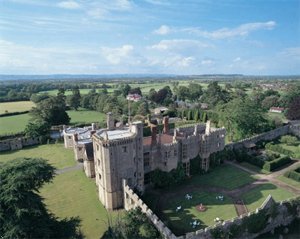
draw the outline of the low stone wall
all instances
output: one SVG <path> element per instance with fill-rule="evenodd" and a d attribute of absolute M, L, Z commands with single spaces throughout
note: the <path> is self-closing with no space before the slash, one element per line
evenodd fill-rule
<path fill-rule="evenodd" d="M 19 138 L 9 139 L 0 141 L 0 152 L 5 151 L 22 149 L 24 147 L 30 146 L 37 145 L 42 143 L 42 137 L 21 137 Z"/>
<path fill-rule="evenodd" d="M 132 189 L 128 186 L 126 180 L 123 180 L 124 201 L 124 206 L 125 210 L 129 210 L 138 207 L 140 208 L 142 212 L 146 214 L 153 224 L 162 235 L 166 238 L 171 239 L 175 239 L 177 238 L 171 231 L 153 212 L 139 197 L 138 195 L 134 193 Z"/>
<path fill-rule="evenodd" d="M 300 137 L 300 121 L 293 121 L 295 122 L 290 122 L 290 124 L 283 126 L 267 132 L 248 138 L 233 143 L 227 144 L 225 148 L 232 149 L 240 149 L 244 147 L 245 147 L 245 145 L 254 143 L 255 144 L 260 141 L 263 140 L 267 141 L 268 140 L 272 140 L 281 136 L 289 134 L 292 134 L 296 136 Z"/>

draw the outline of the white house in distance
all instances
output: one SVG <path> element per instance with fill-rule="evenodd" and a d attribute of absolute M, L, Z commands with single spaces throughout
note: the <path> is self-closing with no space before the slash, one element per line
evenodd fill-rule
<path fill-rule="evenodd" d="M 271 107 L 269 111 L 269 112 L 278 113 L 282 113 L 284 110 L 284 108 L 280 107 Z"/>

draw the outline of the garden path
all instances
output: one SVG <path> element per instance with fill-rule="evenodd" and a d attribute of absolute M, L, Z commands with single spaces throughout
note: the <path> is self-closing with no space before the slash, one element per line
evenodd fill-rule
<path fill-rule="evenodd" d="M 62 169 L 59 169 L 54 172 L 57 174 L 62 174 L 67 172 L 79 170 L 83 168 L 83 163 L 77 162 L 77 165 L 71 167 L 67 167 Z"/>

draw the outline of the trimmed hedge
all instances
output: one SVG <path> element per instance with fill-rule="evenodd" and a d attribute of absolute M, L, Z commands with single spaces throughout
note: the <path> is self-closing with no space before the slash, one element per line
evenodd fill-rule
<path fill-rule="evenodd" d="M 30 112 L 28 111 L 22 111 L 18 112 L 9 112 L 2 114 L 0 114 L 0 117 L 4 117 L 17 115 L 26 114 Z"/>
<path fill-rule="evenodd" d="M 279 158 L 272 161 L 268 161 L 264 163 L 263 168 L 263 169 L 271 172 L 272 171 L 273 171 L 278 168 L 291 162 L 291 160 L 289 156 L 283 156 Z"/>
<path fill-rule="evenodd" d="M 300 168 L 297 168 L 297 169 L 289 171 L 285 173 L 284 174 L 285 177 L 290 178 L 296 181 L 300 182 L 300 173 L 297 171 L 300 170 Z"/>
<path fill-rule="evenodd" d="M 293 156 L 293 152 L 289 150 L 285 149 L 279 145 L 275 145 L 272 143 L 267 143 L 265 146 L 265 148 L 270 150 L 276 152 L 287 155 L 292 157 Z"/>

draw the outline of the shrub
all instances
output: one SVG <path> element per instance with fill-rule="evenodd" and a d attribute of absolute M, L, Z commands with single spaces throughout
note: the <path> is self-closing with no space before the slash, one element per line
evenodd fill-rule
<path fill-rule="evenodd" d="M 290 156 L 293 156 L 293 152 L 289 150 L 285 149 L 279 145 L 275 145 L 272 143 L 267 143 L 265 146 L 266 149 L 277 152 L 283 154 Z"/>
<path fill-rule="evenodd" d="M 281 143 L 284 143 L 288 145 L 294 146 L 298 145 L 297 138 L 298 137 L 287 135 L 283 136 L 282 136 L 280 140 Z"/>
<path fill-rule="evenodd" d="M 183 168 L 182 165 L 180 165 L 175 169 L 174 169 L 169 172 L 165 172 L 158 169 L 154 170 L 151 175 L 151 180 L 155 187 L 160 188 L 164 188 L 173 185 L 178 184 L 184 180 L 185 178 L 185 173 Z"/>
<path fill-rule="evenodd" d="M 300 182 L 300 173 L 297 171 L 300 171 L 300 168 L 297 168 L 297 169 L 289 171 L 284 174 L 285 177 L 290 178 L 296 181 Z"/>
<path fill-rule="evenodd" d="M 291 161 L 290 157 L 286 156 L 283 156 L 279 158 L 272 161 L 266 162 L 265 163 L 264 162 L 263 169 L 269 171 L 273 171 L 278 168 L 282 166 L 291 162 Z"/>
<path fill-rule="evenodd" d="M 267 223 L 267 218 L 268 218 L 267 214 L 265 210 L 261 210 L 257 213 L 256 213 L 244 218 L 243 222 L 243 226 L 248 229 L 249 232 L 252 233 L 256 233 L 262 230 L 266 227 Z"/>

